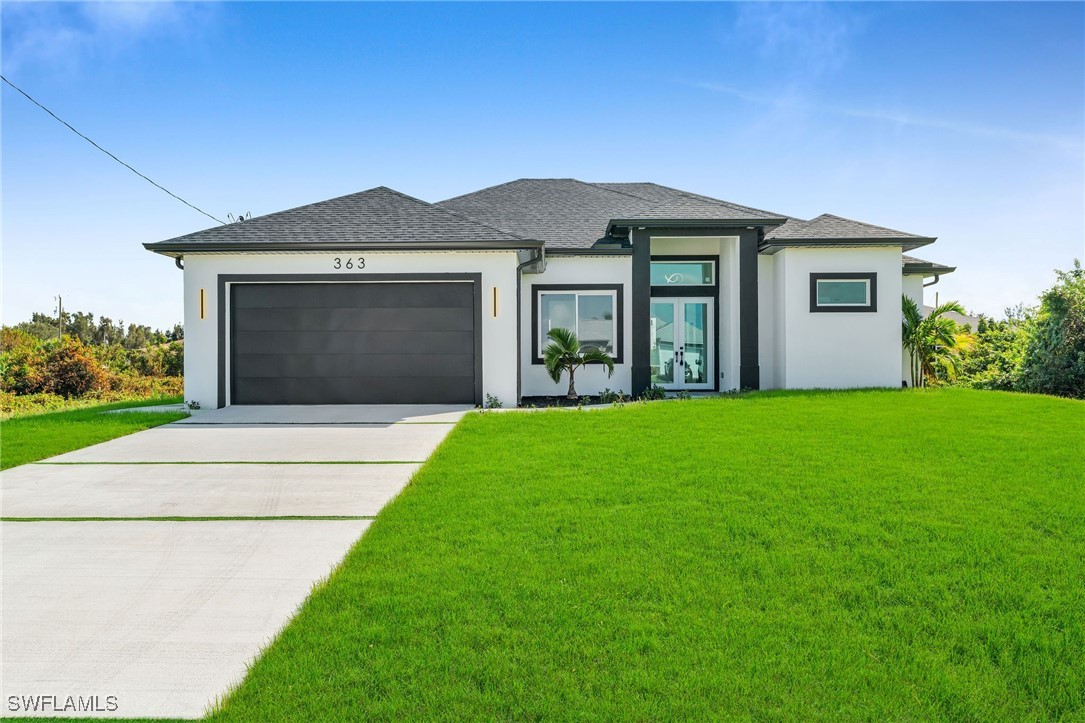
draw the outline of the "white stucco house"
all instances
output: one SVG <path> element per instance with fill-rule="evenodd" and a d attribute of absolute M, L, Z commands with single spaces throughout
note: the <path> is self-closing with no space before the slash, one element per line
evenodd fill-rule
<path fill-rule="evenodd" d="M 669 390 L 897 387 L 907 378 L 900 340 L 900 298 L 905 293 L 922 305 L 922 286 L 955 269 L 904 255 L 936 239 L 827 215 L 803 220 L 650 183 L 588 183 L 570 179 L 521 179 L 433 204 L 382 187 L 154 243 L 147 249 L 174 258 L 184 274 L 185 397 L 207 407 L 243 404 L 482 403 L 489 394 L 512 406 L 525 396 L 561 394 L 540 363 L 547 330 L 559 326 L 575 329 L 583 341 L 605 347 L 617 360 L 611 379 L 597 366 L 578 373 L 578 391 L 593 394 L 608 388 L 636 395 L 655 383 Z"/>

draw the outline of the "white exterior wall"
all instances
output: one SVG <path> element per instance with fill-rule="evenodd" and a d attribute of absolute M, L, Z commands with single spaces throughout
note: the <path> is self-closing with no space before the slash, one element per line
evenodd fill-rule
<path fill-rule="evenodd" d="M 608 378 L 606 371 L 597 365 L 591 365 L 577 370 L 575 380 L 576 391 L 581 394 L 597 394 L 606 388 L 631 393 L 632 269 L 630 256 L 591 256 L 565 257 L 547 255 L 547 270 L 541 274 L 523 274 L 521 282 L 521 395 L 526 396 L 545 396 L 564 395 L 567 389 L 568 379 L 564 374 L 561 383 L 555 384 L 542 365 L 533 363 L 532 352 L 532 284 L 553 285 L 614 284 L 623 286 L 623 309 L 622 313 L 623 333 L 622 364 L 616 364 L 613 376 Z"/>
<path fill-rule="evenodd" d="M 904 295 L 914 300 L 919 307 L 922 314 L 924 299 L 923 289 L 924 277 L 920 275 L 905 275 L 902 280 L 902 291 Z M 902 357 L 902 381 L 906 381 L 910 387 L 912 385 L 910 360 L 908 352 L 902 347 L 901 351 Z"/>
<path fill-rule="evenodd" d="M 775 255 L 777 322 L 776 377 L 779 387 L 808 388 L 900 387 L 901 378 L 900 301 L 902 293 L 901 248 L 784 249 Z M 877 272 L 877 312 L 810 312 L 809 274 L 815 272 Z"/>
<path fill-rule="evenodd" d="M 758 255 L 758 345 L 760 388 L 764 390 L 777 388 L 776 379 L 776 324 L 775 257 L 771 255 Z"/>
<path fill-rule="evenodd" d="M 483 366 L 483 393 L 495 395 L 508 407 L 516 404 L 516 279 L 517 255 L 514 251 L 398 252 L 365 251 L 352 253 L 240 254 L 186 254 L 184 259 L 185 399 L 197 401 L 205 408 L 215 408 L 218 395 L 218 274 L 342 274 L 347 282 L 352 274 L 482 273 L 482 300 L 481 323 Z M 365 256 L 365 270 L 334 270 L 333 259 Z M 200 318 L 200 289 L 205 292 L 205 319 Z M 494 286 L 499 290 L 496 318 L 492 302 Z"/>

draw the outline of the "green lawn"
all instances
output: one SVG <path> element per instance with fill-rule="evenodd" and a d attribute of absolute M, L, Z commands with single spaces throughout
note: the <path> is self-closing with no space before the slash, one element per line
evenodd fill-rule
<path fill-rule="evenodd" d="M 180 402 L 180 398 L 142 400 L 138 402 L 121 402 L 73 410 L 13 418 L 0 422 L 0 470 L 36 461 L 183 418 L 186 413 L 134 412 L 102 414 L 105 410 L 138 407 Z"/>
<path fill-rule="evenodd" d="M 1085 404 L 1064 399 L 961 390 L 785 393 L 651 404 L 588 412 L 490 413 L 468 416 L 399 497 L 384 511 L 327 584 L 319 588 L 214 717 L 224 719 L 492 719 L 1081 720 L 1085 711 Z"/>

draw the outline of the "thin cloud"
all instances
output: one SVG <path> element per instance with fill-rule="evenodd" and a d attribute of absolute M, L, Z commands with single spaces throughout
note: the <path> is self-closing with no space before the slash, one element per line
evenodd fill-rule
<path fill-rule="evenodd" d="M 3 63 L 6 73 L 17 76 L 23 68 L 42 66 L 52 69 L 74 70 L 86 59 L 102 54 L 113 54 L 132 44 L 163 33 L 185 32 L 193 23 L 207 19 L 212 7 L 210 3 L 180 3 L 165 0 L 158 2 L 120 2 L 64 3 L 6 2 L 2 4 L 3 36 Z"/>
<path fill-rule="evenodd" d="M 1080 139 L 1052 134 L 1021 131 L 1015 129 L 977 124 L 946 119 L 919 116 L 901 112 L 811 102 L 788 95 L 774 96 L 750 92 L 735 87 L 709 82 L 696 82 L 676 81 L 682 85 L 732 96 L 751 103 L 766 105 L 779 109 L 831 114 L 844 117 L 877 121 L 896 125 L 943 130 L 960 134 L 1015 142 L 1050 146 L 1073 153 L 1080 153 L 1085 146 Z"/>

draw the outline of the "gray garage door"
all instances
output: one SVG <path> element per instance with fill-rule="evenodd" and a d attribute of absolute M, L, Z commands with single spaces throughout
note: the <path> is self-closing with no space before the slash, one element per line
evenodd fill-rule
<path fill-rule="evenodd" d="M 231 286 L 231 404 L 306 404 L 475 403 L 476 357 L 474 290 L 472 283 L 396 283 L 337 283 L 235 284 Z"/>

